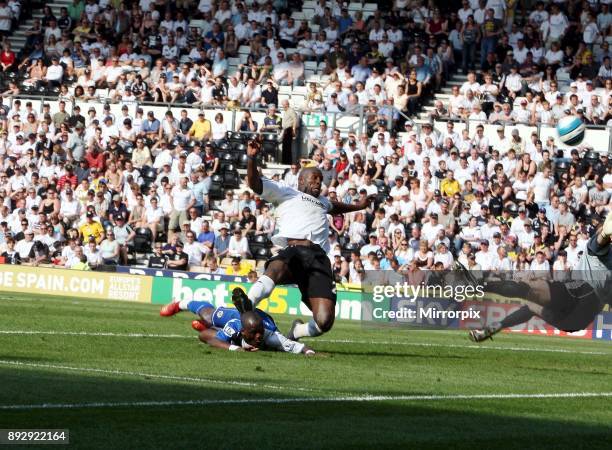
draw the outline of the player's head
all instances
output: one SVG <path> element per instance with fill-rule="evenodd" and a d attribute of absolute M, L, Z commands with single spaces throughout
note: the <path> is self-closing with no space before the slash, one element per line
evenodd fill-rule
<path fill-rule="evenodd" d="M 322 180 L 323 179 L 322 172 L 316 167 L 306 167 L 301 170 L 299 174 L 298 181 L 298 190 L 318 198 L 321 192 Z"/>
<path fill-rule="evenodd" d="M 248 311 L 241 315 L 242 332 L 241 333 L 244 340 L 251 346 L 258 348 L 263 344 L 264 336 L 264 324 L 262 319 L 255 311 Z"/>

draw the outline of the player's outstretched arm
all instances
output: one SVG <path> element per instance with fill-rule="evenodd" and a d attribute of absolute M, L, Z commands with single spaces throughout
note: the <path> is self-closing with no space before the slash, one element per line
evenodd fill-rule
<path fill-rule="evenodd" d="M 260 146 L 258 142 L 254 141 L 250 141 L 247 146 L 247 155 L 248 159 L 247 170 L 247 181 L 249 188 L 253 190 L 256 194 L 261 195 L 263 191 L 263 186 L 262 182 L 257 166 L 257 156 L 260 150 Z"/>
<path fill-rule="evenodd" d="M 206 329 L 200 332 L 199 337 L 200 341 L 209 345 L 212 347 L 226 350 L 239 351 L 245 351 L 240 347 L 220 340 L 216 337 L 217 333 L 214 329 Z"/>
<path fill-rule="evenodd" d="M 331 200 L 332 208 L 329 214 L 333 215 L 346 213 L 363 210 L 369 207 L 376 197 L 375 194 L 367 197 L 363 200 L 356 204 L 350 204 L 332 201 Z"/>
<path fill-rule="evenodd" d="M 275 331 L 266 337 L 265 341 L 266 347 L 278 351 L 296 354 L 303 354 L 307 356 L 315 355 L 315 351 L 301 343 L 291 340 L 278 331 Z"/>

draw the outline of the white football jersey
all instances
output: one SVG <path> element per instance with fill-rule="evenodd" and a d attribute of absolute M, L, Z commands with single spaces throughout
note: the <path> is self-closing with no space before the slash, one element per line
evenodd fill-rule
<path fill-rule="evenodd" d="M 276 206 L 277 223 L 278 233 L 272 237 L 272 241 L 276 246 L 287 247 L 287 239 L 307 239 L 323 248 L 324 252 L 329 252 L 329 225 L 327 214 L 332 210 L 332 205 L 326 197 L 317 198 L 286 185 L 262 178 L 263 191 L 261 197 Z"/>

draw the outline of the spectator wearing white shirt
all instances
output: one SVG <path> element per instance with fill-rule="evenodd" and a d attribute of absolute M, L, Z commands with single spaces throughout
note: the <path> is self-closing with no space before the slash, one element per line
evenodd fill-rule
<path fill-rule="evenodd" d="M 545 9 L 545 5 L 543 1 L 538 1 L 536 5 L 536 9 L 530 13 L 529 17 L 529 21 L 538 27 L 543 23 L 549 19 L 549 13 Z"/>
<path fill-rule="evenodd" d="M 523 89 L 523 82 L 522 77 L 518 71 L 518 66 L 514 64 L 511 68 L 511 72 L 507 75 L 504 83 L 509 92 L 510 97 L 513 98 L 519 96 Z"/>
<path fill-rule="evenodd" d="M 552 42 L 559 41 L 563 38 L 569 26 L 569 22 L 566 16 L 561 11 L 560 6 L 554 3 L 551 6 L 551 13 L 548 19 L 541 24 L 541 29 L 543 40 L 547 43 L 547 47 L 550 46 Z"/>
<path fill-rule="evenodd" d="M 550 265 L 543 251 L 538 251 L 535 257 L 532 261 L 530 265 L 530 270 L 534 271 L 549 272 L 550 270 Z"/>
<path fill-rule="evenodd" d="M 527 59 L 527 54 L 529 50 L 525 45 L 524 41 L 521 37 L 521 39 L 518 39 L 516 47 L 513 48 L 514 58 L 514 60 L 520 64 L 524 64 L 526 57 Z"/>
<path fill-rule="evenodd" d="M 496 258 L 494 258 L 492 265 L 491 270 L 500 271 L 504 272 L 512 270 L 512 261 L 508 258 L 506 250 L 504 246 L 498 246 L 496 253 Z"/>
<path fill-rule="evenodd" d="M 467 0 L 463 0 L 462 4 L 462 8 L 458 10 L 457 14 L 462 23 L 465 24 L 467 21 L 469 16 L 474 14 L 474 12 L 470 6 L 469 1 Z"/>
<path fill-rule="evenodd" d="M 183 177 L 179 179 L 179 184 L 173 187 L 170 195 L 172 207 L 172 211 L 170 214 L 168 229 L 169 238 L 173 235 L 178 225 L 188 219 L 187 212 L 195 203 L 195 197 L 192 191 L 188 187 L 188 177 Z"/>
<path fill-rule="evenodd" d="M 59 63 L 59 59 L 55 57 L 52 60 L 52 64 L 48 67 L 44 78 L 47 83 L 52 86 L 59 86 L 61 83 L 63 77 L 64 71 L 63 67 Z"/>
<path fill-rule="evenodd" d="M 476 80 L 476 76 L 475 72 L 471 71 L 467 73 L 467 81 L 465 81 L 462 85 L 460 89 L 460 93 L 464 95 L 466 95 L 467 91 L 469 90 L 473 92 L 479 92 L 480 90 L 480 85 Z"/>
<path fill-rule="evenodd" d="M 237 229 L 234 230 L 229 242 L 228 253 L 229 256 L 234 257 L 248 258 L 250 256 L 250 252 L 247 238 L 243 236 L 241 230 Z"/>
<path fill-rule="evenodd" d="M 461 239 L 456 239 L 455 243 L 457 251 L 461 250 L 461 246 L 465 242 L 469 243 L 472 247 L 474 249 L 478 247 L 478 243 L 481 239 L 481 235 L 480 230 L 476 216 L 471 216 L 469 220 L 468 225 L 463 227 L 460 232 L 459 237 Z"/>
<path fill-rule="evenodd" d="M 476 258 L 476 263 L 480 265 L 482 270 L 493 270 L 495 260 L 498 256 L 489 249 L 489 242 L 486 240 L 480 240 L 480 250 L 476 252 L 475 256 Z"/>
<path fill-rule="evenodd" d="M 586 45 L 588 49 L 593 50 L 593 46 L 596 41 L 600 35 L 600 31 L 597 25 L 595 16 L 591 11 L 587 15 L 587 23 L 583 26 L 583 30 L 582 39 Z"/>
<path fill-rule="evenodd" d="M 201 266 L 203 258 L 210 250 L 208 247 L 206 247 L 195 239 L 195 233 L 191 229 L 186 235 L 187 240 L 184 244 L 183 250 L 188 256 L 188 264 L 191 266 Z"/>

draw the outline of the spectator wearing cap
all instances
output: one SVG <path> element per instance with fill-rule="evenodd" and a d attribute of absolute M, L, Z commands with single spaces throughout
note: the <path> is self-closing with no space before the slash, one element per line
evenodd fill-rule
<path fill-rule="evenodd" d="M 381 251 L 381 247 L 378 243 L 378 238 L 376 233 L 371 233 L 368 237 L 368 243 L 363 246 L 360 250 L 360 256 L 365 257 L 372 253 L 376 254 Z"/>
<path fill-rule="evenodd" d="M 519 245 L 523 248 L 527 248 L 528 249 L 533 246 L 534 242 L 535 242 L 536 234 L 533 230 L 532 226 L 531 219 L 527 218 L 524 221 L 523 230 L 517 231 L 515 236 L 517 236 Z"/>
<path fill-rule="evenodd" d="M 511 232 L 516 235 L 521 234 L 524 230 L 524 225 L 526 221 L 530 221 L 527 215 L 527 211 L 525 205 L 518 206 L 518 216 L 513 219 L 511 226 Z"/>
<path fill-rule="evenodd" d="M 118 139 L 119 135 L 119 130 L 117 126 L 114 121 L 114 116 L 108 115 L 104 117 L 103 123 L 100 126 L 102 133 L 102 138 L 104 142 L 108 144 L 108 143 L 111 138 Z M 114 141 L 115 144 L 118 141 Z"/>
<path fill-rule="evenodd" d="M 113 223 L 118 216 L 123 216 L 124 220 L 128 221 L 127 220 L 129 216 L 129 211 L 125 203 L 122 202 L 122 198 L 120 194 L 115 194 L 112 196 L 112 200 L 108 208 L 108 215 Z"/>
<path fill-rule="evenodd" d="M 198 119 L 194 122 L 189 132 L 189 137 L 197 140 L 202 141 L 210 139 L 211 135 L 211 125 L 210 121 L 205 118 L 204 112 L 200 112 L 198 115 Z"/>
<path fill-rule="evenodd" d="M 536 233 L 541 233 L 542 227 L 546 226 L 550 230 L 552 229 L 552 225 L 551 221 L 547 218 L 546 213 L 546 208 L 539 208 L 538 211 L 537 216 L 532 222 L 532 227 Z"/>
<path fill-rule="evenodd" d="M 94 212 L 88 211 L 86 214 L 86 219 L 84 224 L 80 226 L 79 231 L 82 241 L 87 242 L 91 236 L 93 237 L 97 243 L 100 243 L 104 237 L 104 229 L 100 222 L 96 221 Z"/>
<path fill-rule="evenodd" d="M 403 177 L 401 175 L 397 175 L 394 179 L 394 184 L 391 188 L 389 193 L 391 197 L 392 197 L 394 201 L 401 201 L 402 197 L 409 195 L 409 188 L 405 185 Z"/>

